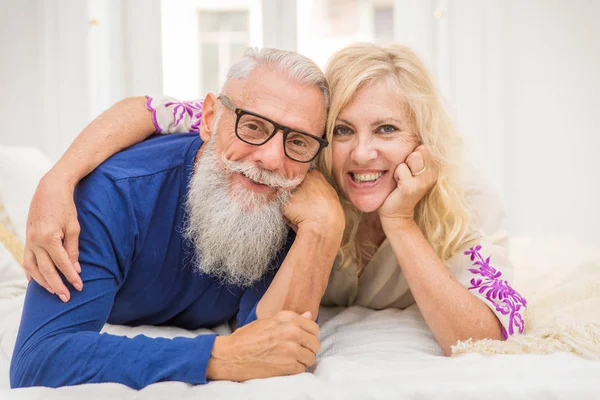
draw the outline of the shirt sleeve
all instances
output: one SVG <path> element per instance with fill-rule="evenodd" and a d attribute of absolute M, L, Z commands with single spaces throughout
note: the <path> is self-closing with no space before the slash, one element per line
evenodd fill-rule
<path fill-rule="evenodd" d="M 242 296 L 240 303 L 240 308 L 237 316 L 238 326 L 239 327 L 246 325 L 256 320 L 257 318 L 256 312 L 257 306 L 262 297 L 272 282 L 277 271 L 272 271 L 251 287 L 246 290 Z"/>
<path fill-rule="evenodd" d="M 162 134 L 198 132 L 202 115 L 203 100 L 179 101 L 170 97 L 153 97 L 147 96 L 146 108 L 151 112 L 154 125 L 157 133 Z"/>
<path fill-rule="evenodd" d="M 12 388 L 36 386 L 56 387 L 89 383 L 117 382 L 138 390 L 155 382 L 168 381 L 179 381 L 194 384 L 206 384 L 206 369 L 216 335 L 202 335 L 195 338 L 151 338 L 141 335 L 131 338 L 100 333 L 109 316 L 117 292 L 121 286 L 127 271 L 123 265 L 129 262 L 137 233 L 131 210 L 123 200 L 128 194 L 111 192 L 100 179 L 86 180 L 76 190 L 76 199 L 81 227 L 80 248 L 81 277 L 84 283 L 83 292 L 72 291 L 71 300 L 65 304 L 34 282 L 29 284 L 26 295 L 22 318 L 10 368 L 10 380 Z M 130 229 L 115 229 L 124 226 L 124 221 L 129 221 Z"/>
<path fill-rule="evenodd" d="M 508 247 L 508 235 L 506 215 L 498 196 L 490 186 L 486 185 L 473 169 L 468 168 L 469 177 L 465 186 L 468 203 L 474 211 L 472 237 L 474 239 L 447 261 L 455 278 L 475 296 L 485 303 L 494 313 L 502 325 L 502 334 L 505 339 L 514 334 L 524 332 L 525 326 L 526 299 L 513 288 L 514 268 L 509 256 Z"/>

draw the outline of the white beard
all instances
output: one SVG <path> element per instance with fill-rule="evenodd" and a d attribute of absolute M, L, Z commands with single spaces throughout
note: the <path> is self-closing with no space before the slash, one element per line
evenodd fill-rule
<path fill-rule="evenodd" d="M 280 207 L 287 201 L 296 182 L 259 168 L 251 164 L 219 160 L 215 148 L 216 135 L 206 144 L 190 183 L 186 206 L 187 217 L 184 229 L 184 236 L 195 248 L 195 268 L 200 272 L 217 278 L 225 284 L 248 287 L 262 277 L 269 269 L 270 263 L 284 244 L 287 237 L 288 229 Z M 289 187 L 279 187 L 275 200 L 269 200 L 265 194 L 258 193 L 236 184 L 231 184 L 229 177 L 233 174 L 233 170 L 243 170 L 245 175 L 265 184 L 276 182 L 275 186 L 280 185 Z"/>

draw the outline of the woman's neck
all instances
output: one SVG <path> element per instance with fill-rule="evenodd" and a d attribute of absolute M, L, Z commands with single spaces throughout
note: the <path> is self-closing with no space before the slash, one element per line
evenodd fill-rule
<path fill-rule="evenodd" d="M 367 242 L 375 246 L 375 250 L 383 243 L 386 237 L 382 227 L 380 219 L 378 214 L 375 210 L 375 212 L 367 213 L 364 214 L 359 227 L 359 233 L 362 242 Z"/>

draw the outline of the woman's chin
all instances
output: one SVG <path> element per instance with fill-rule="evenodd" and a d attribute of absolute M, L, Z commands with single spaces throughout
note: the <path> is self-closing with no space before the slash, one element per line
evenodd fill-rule
<path fill-rule="evenodd" d="M 350 199 L 353 205 L 360 211 L 364 213 L 370 213 L 378 210 L 385 201 L 385 198 L 381 199 L 373 198 L 357 198 L 355 199 Z"/>

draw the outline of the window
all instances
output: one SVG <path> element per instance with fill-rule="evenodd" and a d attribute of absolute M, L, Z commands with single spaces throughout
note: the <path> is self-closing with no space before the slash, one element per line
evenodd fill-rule
<path fill-rule="evenodd" d="M 200 93 L 212 92 L 216 94 L 224 81 L 229 67 L 238 54 L 249 45 L 249 11 L 202 11 L 198 11 L 200 74 Z"/>
<path fill-rule="evenodd" d="M 376 42 L 385 43 L 393 41 L 394 37 L 394 8 L 393 4 L 374 4 L 373 20 L 374 38 Z"/>

